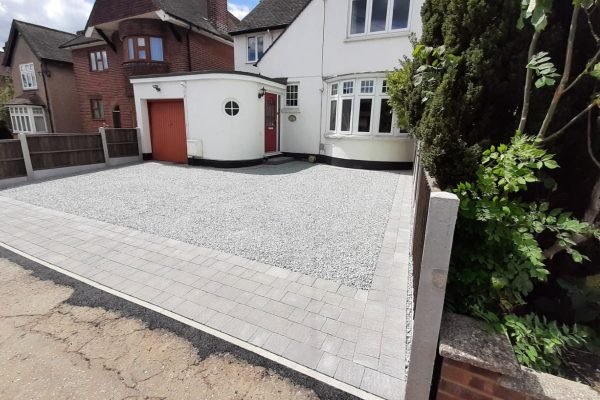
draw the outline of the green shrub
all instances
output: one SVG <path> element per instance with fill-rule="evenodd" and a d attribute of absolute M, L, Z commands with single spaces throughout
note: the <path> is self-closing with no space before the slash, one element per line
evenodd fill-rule
<path fill-rule="evenodd" d="M 556 240 L 571 256 L 574 261 L 581 262 L 586 258 L 574 246 L 572 235 L 590 235 L 600 239 L 600 232 L 588 224 L 580 221 L 559 209 L 550 209 L 548 203 L 524 202 L 520 196 L 533 184 L 541 184 L 540 171 L 559 168 L 552 155 L 537 146 L 535 140 L 517 133 L 509 145 L 494 146 L 485 151 L 474 181 L 459 184 L 454 191 L 460 199 L 460 205 L 451 262 L 447 301 L 448 307 L 454 311 L 482 318 L 508 333 L 513 341 L 519 360 L 525 364 L 543 370 L 554 371 L 560 352 L 567 346 L 581 343 L 584 339 L 579 336 L 577 328 L 563 328 L 556 333 L 555 324 L 533 316 L 516 317 L 521 306 L 526 305 L 526 298 L 532 291 L 536 282 L 544 281 L 549 274 L 538 238 L 540 234 L 552 234 Z M 555 353 L 538 350 L 552 347 L 552 342 L 556 346 Z"/>

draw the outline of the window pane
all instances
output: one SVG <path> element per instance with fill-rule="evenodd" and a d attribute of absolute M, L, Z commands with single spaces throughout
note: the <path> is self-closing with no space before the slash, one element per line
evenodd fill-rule
<path fill-rule="evenodd" d="M 351 28 L 351 34 L 365 33 L 366 13 L 367 0 L 353 0 L 352 3 Z"/>
<path fill-rule="evenodd" d="M 22 117 L 25 123 L 25 129 L 27 132 L 31 132 L 31 126 L 30 121 L 28 117 Z"/>
<path fill-rule="evenodd" d="M 46 130 L 45 118 L 42 116 L 35 116 L 34 119 L 35 128 L 36 132 L 44 133 L 48 130 Z"/>
<path fill-rule="evenodd" d="M 348 81 L 350 82 L 343 82 L 343 85 L 342 94 L 353 94 L 353 81 Z"/>
<path fill-rule="evenodd" d="M 257 37 L 257 58 L 261 59 L 260 58 L 264 55 L 264 39 L 261 35 L 260 37 Z"/>
<path fill-rule="evenodd" d="M 286 95 L 286 106 L 289 107 L 297 107 L 298 105 L 298 85 L 289 85 L 287 86 Z"/>
<path fill-rule="evenodd" d="M 103 51 L 102 54 L 102 58 L 104 66 L 104 69 L 108 69 L 108 64 L 107 55 L 106 51 Z"/>
<path fill-rule="evenodd" d="M 407 28 L 408 24 L 408 20 L 410 0 L 394 0 L 393 14 L 392 21 L 392 29 L 402 29 Z"/>
<path fill-rule="evenodd" d="M 138 47 L 145 47 L 145 38 L 141 37 L 139 38 L 137 38 L 137 43 Z"/>
<path fill-rule="evenodd" d="M 135 59 L 134 42 L 133 38 L 129 38 L 128 40 L 128 44 L 129 60 L 133 60 Z"/>
<path fill-rule="evenodd" d="M 334 84 L 332 84 L 331 89 L 331 94 L 332 96 L 336 96 L 338 93 L 338 84 L 336 83 Z"/>
<path fill-rule="evenodd" d="M 151 37 L 150 40 L 151 53 L 151 57 L 152 61 L 164 61 L 163 46 L 162 39 L 157 37 Z"/>
<path fill-rule="evenodd" d="M 330 112 L 330 123 L 329 130 L 331 131 L 335 131 L 336 129 L 337 115 L 337 100 L 333 100 L 331 101 Z"/>
<path fill-rule="evenodd" d="M 388 99 L 381 99 L 381 106 L 379 124 L 379 132 L 384 133 L 391 133 L 392 129 L 392 109 L 389 103 Z"/>
<path fill-rule="evenodd" d="M 248 61 L 256 61 L 256 38 L 254 37 L 249 37 L 248 40 Z"/>
<path fill-rule="evenodd" d="M 96 71 L 97 69 L 96 61 L 96 57 L 95 53 L 90 53 L 91 65 L 91 69 L 92 71 Z"/>
<path fill-rule="evenodd" d="M 375 32 L 384 31 L 386 28 L 386 24 L 388 5 L 388 0 L 373 0 L 371 21 L 370 30 L 371 32 Z"/>
<path fill-rule="evenodd" d="M 350 131 L 351 122 L 352 106 L 352 99 L 344 99 L 342 102 L 341 128 L 341 131 L 347 132 Z"/>
<path fill-rule="evenodd" d="M 374 91 L 374 81 L 372 80 L 367 80 L 365 81 L 361 81 L 361 93 L 367 93 L 365 94 L 373 93 Z"/>
<path fill-rule="evenodd" d="M 371 122 L 372 99 L 361 99 L 360 102 L 359 112 L 358 129 L 359 132 L 370 132 Z"/>

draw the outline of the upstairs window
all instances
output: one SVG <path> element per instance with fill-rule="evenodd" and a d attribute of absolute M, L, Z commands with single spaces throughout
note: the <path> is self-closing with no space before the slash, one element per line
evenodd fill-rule
<path fill-rule="evenodd" d="M 143 36 L 137 37 L 129 37 L 127 40 L 127 50 L 129 61 L 148 62 L 164 62 L 164 56 L 163 39 L 159 37 Z"/>
<path fill-rule="evenodd" d="M 408 23 L 410 7 L 410 0 L 351 0 L 351 10 L 349 35 L 362 35 L 391 32 L 408 28 Z"/>
<path fill-rule="evenodd" d="M 297 84 L 290 84 L 292 85 L 287 85 L 286 92 L 286 107 L 298 107 L 299 104 L 298 99 L 298 95 L 299 89 Z"/>
<path fill-rule="evenodd" d="M 20 71 L 22 82 L 22 86 L 24 90 L 33 90 L 37 89 L 37 82 L 34 65 L 35 64 L 31 63 L 26 64 L 20 64 Z"/>
<path fill-rule="evenodd" d="M 248 38 L 247 55 L 247 62 L 255 62 L 259 60 L 264 54 L 264 36 L 252 36 Z"/>
<path fill-rule="evenodd" d="M 108 69 L 108 62 L 107 55 L 106 51 L 99 51 L 95 52 L 90 52 L 90 65 L 91 71 L 103 71 Z"/>

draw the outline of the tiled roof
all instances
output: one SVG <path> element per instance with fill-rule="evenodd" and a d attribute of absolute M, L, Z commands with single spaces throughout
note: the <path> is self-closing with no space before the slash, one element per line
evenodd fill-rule
<path fill-rule="evenodd" d="M 12 56 L 11 51 L 17 36 L 15 30 L 20 33 L 35 55 L 40 59 L 45 60 L 49 60 L 72 63 L 71 51 L 60 48 L 60 45 L 76 37 L 74 34 L 61 31 L 20 21 L 14 20 L 11 28 L 11 32 L 6 50 L 9 57 Z M 3 64 L 8 65 L 8 61 Z"/>
<path fill-rule="evenodd" d="M 236 28 L 230 31 L 230 34 L 233 35 L 279 27 L 285 27 L 291 23 L 312 0 L 261 0 L 255 8 L 240 22 Z"/>
<path fill-rule="evenodd" d="M 99 44 L 105 43 L 103 39 L 94 31 L 93 36 L 88 38 L 83 34 L 79 34 L 74 38 L 70 40 L 65 43 L 61 44 L 60 48 L 68 48 L 80 45 L 92 44 L 97 42 Z"/>
<path fill-rule="evenodd" d="M 131 0 L 127 1 L 119 0 L 97 0 L 88 20 L 86 27 L 95 26 L 104 23 L 118 20 L 137 15 L 143 14 L 154 11 L 162 10 L 173 17 L 189 23 L 196 27 L 224 38 L 231 39 L 227 33 L 219 29 L 208 20 L 207 4 L 206 0 Z"/>

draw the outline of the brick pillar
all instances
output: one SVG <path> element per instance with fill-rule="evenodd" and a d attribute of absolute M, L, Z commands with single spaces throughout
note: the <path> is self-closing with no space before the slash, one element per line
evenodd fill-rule
<path fill-rule="evenodd" d="M 223 31 L 228 31 L 228 19 L 227 0 L 207 0 L 208 19 L 212 23 L 218 28 Z"/>

